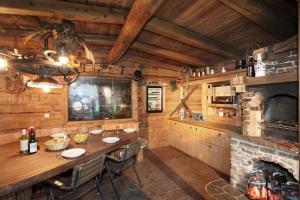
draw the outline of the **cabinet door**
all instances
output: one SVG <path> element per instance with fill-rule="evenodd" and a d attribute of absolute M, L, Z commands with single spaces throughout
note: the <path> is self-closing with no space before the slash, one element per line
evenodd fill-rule
<path fill-rule="evenodd" d="M 194 154 L 194 141 L 193 143 L 194 138 L 194 134 L 196 126 L 186 124 L 184 127 L 182 135 L 182 139 L 181 150 L 191 156 L 195 155 Z"/>
<path fill-rule="evenodd" d="M 211 157 L 208 162 L 209 165 L 221 172 L 228 175 L 230 174 L 230 150 L 227 149 L 219 146 L 217 145 L 211 144 L 209 146 Z"/>
<path fill-rule="evenodd" d="M 227 133 L 223 132 L 217 130 L 209 129 L 210 139 L 209 137 L 209 142 L 216 145 L 220 146 L 224 148 L 230 148 L 229 137 Z"/>
<path fill-rule="evenodd" d="M 195 128 L 193 144 L 194 142 L 194 157 L 199 159 L 200 160 L 204 162 L 204 155 L 207 154 L 206 150 L 208 149 L 204 147 L 204 146 L 208 144 L 207 137 L 208 139 L 207 129 L 202 127 L 198 127 L 196 128 Z"/>
<path fill-rule="evenodd" d="M 174 146 L 172 147 L 176 147 L 177 140 L 178 134 L 178 123 L 173 121 L 170 121 L 170 128 L 168 138 L 169 145 Z"/>

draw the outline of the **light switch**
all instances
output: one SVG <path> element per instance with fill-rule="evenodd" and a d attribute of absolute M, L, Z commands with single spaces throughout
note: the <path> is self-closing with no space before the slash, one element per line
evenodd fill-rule
<path fill-rule="evenodd" d="M 49 113 L 45 113 L 44 116 L 44 118 L 49 118 L 50 116 L 50 114 Z"/>

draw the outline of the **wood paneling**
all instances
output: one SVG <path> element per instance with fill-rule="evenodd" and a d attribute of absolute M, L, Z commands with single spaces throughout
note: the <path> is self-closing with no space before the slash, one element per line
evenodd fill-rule
<path fill-rule="evenodd" d="M 292 19 L 288 18 L 289 13 L 284 13 L 287 11 L 282 8 L 282 6 L 286 2 L 282 1 L 274 1 L 269 4 L 265 1 L 241 0 L 218 0 L 233 10 L 239 13 L 243 16 L 257 24 L 259 24 L 262 28 L 266 30 L 276 37 L 282 40 L 286 39 L 294 35 L 297 31 L 297 22 L 295 18 Z"/>
<path fill-rule="evenodd" d="M 56 17 L 56 16 L 67 19 L 74 20 L 88 21 L 110 23 L 114 23 L 121 24 L 125 23 L 124 11 L 121 12 L 120 10 L 116 9 L 101 7 L 92 7 L 87 5 L 81 4 L 76 4 L 72 3 L 53 0 L 12 0 L 6 0 L 0 2 L 0 13 L 7 14 L 26 15 L 48 17 Z"/>

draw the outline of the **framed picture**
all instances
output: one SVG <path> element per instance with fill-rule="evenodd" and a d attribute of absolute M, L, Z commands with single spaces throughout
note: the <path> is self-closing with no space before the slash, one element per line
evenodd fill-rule
<path fill-rule="evenodd" d="M 163 111 L 163 90 L 161 86 L 148 86 L 147 89 L 147 96 L 146 100 L 147 110 L 148 113 L 158 113 Z"/>

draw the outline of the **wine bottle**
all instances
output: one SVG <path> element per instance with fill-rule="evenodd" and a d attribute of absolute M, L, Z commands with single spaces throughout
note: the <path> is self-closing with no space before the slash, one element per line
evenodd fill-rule
<path fill-rule="evenodd" d="M 247 69 L 248 72 L 247 73 L 248 77 L 255 77 L 254 62 L 254 58 L 251 56 L 249 56 L 248 59 L 248 71 Z"/>
<path fill-rule="evenodd" d="M 26 129 L 22 129 L 22 135 L 19 141 L 20 145 L 20 151 L 22 154 L 26 154 L 28 151 L 28 137 L 26 133 Z"/>
<path fill-rule="evenodd" d="M 28 154 L 33 154 L 37 152 L 37 142 L 35 134 L 35 128 L 33 127 L 29 127 L 28 130 L 29 134 L 28 149 Z"/>

